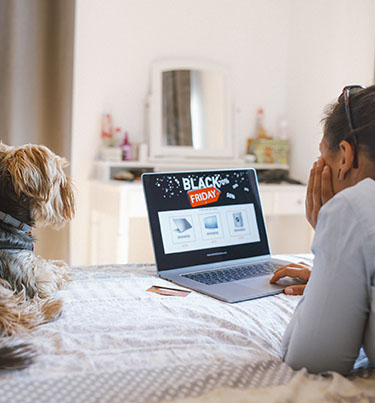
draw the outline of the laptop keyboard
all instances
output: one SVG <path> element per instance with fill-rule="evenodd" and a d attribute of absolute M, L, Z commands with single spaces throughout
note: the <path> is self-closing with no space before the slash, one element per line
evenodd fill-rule
<path fill-rule="evenodd" d="M 186 274 L 182 276 L 199 282 L 207 285 L 211 285 L 234 281 L 265 275 L 272 274 L 274 270 L 275 270 L 282 265 L 272 262 L 266 262 L 262 263 L 248 265 L 244 265 L 222 269 L 193 273 Z"/>

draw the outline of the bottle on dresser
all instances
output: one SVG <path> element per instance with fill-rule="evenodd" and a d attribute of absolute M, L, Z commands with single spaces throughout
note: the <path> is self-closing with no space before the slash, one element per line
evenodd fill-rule
<path fill-rule="evenodd" d="M 131 160 L 132 148 L 131 144 L 129 140 L 128 132 L 126 131 L 125 131 L 123 143 L 121 144 L 122 156 L 122 160 L 126 161 Z"/>

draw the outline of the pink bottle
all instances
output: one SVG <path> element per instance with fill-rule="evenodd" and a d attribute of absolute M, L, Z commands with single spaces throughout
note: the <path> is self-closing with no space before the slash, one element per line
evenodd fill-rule
<path fill-rule="evenodd" d="M 131 160 L 131 145 L 128 138 L 128 132 L 125 132 L 125 134 L 123 142 L 121 145 L 122 155 L 122 160 L 128 161 L 126 160 Z"/>

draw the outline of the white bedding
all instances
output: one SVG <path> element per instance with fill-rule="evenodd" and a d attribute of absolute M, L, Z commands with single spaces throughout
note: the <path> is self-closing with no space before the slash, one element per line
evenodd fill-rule
<path fill-rule="evenodd" d="M 68 288 L 60 292 L 64 302 L 63 314 L 56 322 L 45 325 L 36 330 L 32 339 L 39 351 L 35 364 L 26 370 L 15 372 L 0 372 L 0 402 L 112 402 L 154 402 L 199 397 L 203 401 L 228 401 L 228 395 L 235 389 L 262 388 L 269 390 L 288 384 L 293 385 L 296 376 L 303 376 L 310 382 L 326 381 L 322 376 L 305 375 L 303 371 L 295 372 L 280 360 L 280 343 L 282 335 L 299 298 L 281 295 L 233 304 L 225 303 L 195 292 L 186 297 L 162 296 L 145 290 L 152 285 L 171 285 L 157 277 L 153 265 L 139 266 L 109 266 L 74 268 L 75 278 Z"/>

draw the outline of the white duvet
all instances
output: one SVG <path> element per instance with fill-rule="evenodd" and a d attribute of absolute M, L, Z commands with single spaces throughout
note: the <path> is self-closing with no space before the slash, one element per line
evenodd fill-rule
<path fill-rule="evenodd" d="M 293 371 L 280 360 L 280 344 L 282 335 L 299 298 L 281 295 L 233 304 L 228 304 L 195 292 L 186 297 L 162 296 L 145 290 L 153 285 L 172 285 L 156 276 L 155 266 L 109 266 L 76 268 L 74 281 L 60 293 L 64 301 L 63 314 L 56 322 L 44 325 L 36 331 L 32 339 L 39 351 L 35 364 L 23 371 L 13 372 L 0 372 L 0 402 L 86 402 L 153 402 L 190 398 L 206 401 L 229 401 L 237 395 L 239 401 L 280 388 L 291 390 L 298 376 L 317 385 L 330 379 Z M 270 400 L 263 401 L 290 401 L 286 400 Z"/>

